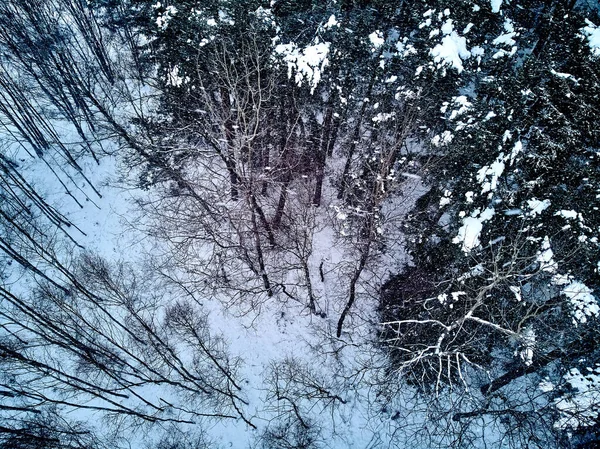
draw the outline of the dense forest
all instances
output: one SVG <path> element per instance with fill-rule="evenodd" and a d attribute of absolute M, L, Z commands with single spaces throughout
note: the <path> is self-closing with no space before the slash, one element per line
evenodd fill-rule
<path fill-rule="evenodd" d="M 0 3 L 0 449 L 161 449 L 596 448 L 600 437 L 600 5 L 594 0 L 77 0 L 5 0 Z"/>

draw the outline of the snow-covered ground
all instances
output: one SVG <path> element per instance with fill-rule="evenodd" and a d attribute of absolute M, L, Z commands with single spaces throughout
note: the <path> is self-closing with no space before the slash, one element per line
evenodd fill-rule
<path fill-rule="evenodd" d="M 312 313 L 305 305 L 278 293 L 248 312 L 242 305 L 231 304 L 226 295 L 203 298 L 203 309 L 208 315 L 210 331 L 213 336 L 222 335 L 232 358 L 239 358 L 241 362 L 237 380 L 242 384 L 242 397 L 249 403 L 242 412 L 257 427 L 253 430 L 241 420 L 205 421 L 207 437 L 219 447 L 245 448 L 258 443 L 265 430 L 270 429 L 280 420 L 284 423 L 292 412 L 292 403 L 273 394 L 274 368 L 294 372 L 304 370 L 332 390 L 316 398 L 313 391 L 296 401 L 301 414 L 319 432 L 317 439 L 324 448 L 383 448 L 393 429 L 389 414 L 376 407 L 377 380 L 382 368 L 382 355 L 373 343 L 377 328 L 377 292 L 382 283 L 405 262 L 402 239 L 395 226 L 425 190 L 418 177 L 405 177 L 402 198 L 390 200 L 383 210 L 388 237 L 386 254 L 375 254 L 376 263 L 368 264 L 357 289 L 358 296 L 340 339 L 335 337 L 337 320 L 347 300 L 353 248 L 340 233 L 339 218 L 335 212 L 335 189 L 329 185 L 324 187 L 323 204 L 316 212 L 309 267 L 319 314 Z M 80 230 L 70 228 L 69 233 L 87 251 L 96 253 L 110 262 L 139 262 L 150 255 L 155 242 L 130 223 L 138 213 L 132 200 L 149 194 L 130 185 L 125 178 L 117 156 L 105 156 L 98 165 L 89 157 L 80 162 L 86 176 L 101 196 L 79 175 L 72 170 L 68 186 L 78 201 L 65 195 L 65 189 L 56 177 L 49 176 L 45 162 L 22 155 L 14 155 L 22 161 L 23 172 L 31 183 Z M 154 431 L 146 435 L 127 435 L 133 445 L 154 439 Z M 97 413 L 78 413 L 77 418 L 97 420 Z M 322 281 L 319 274 L 321 270 L 325 274 Z"/>

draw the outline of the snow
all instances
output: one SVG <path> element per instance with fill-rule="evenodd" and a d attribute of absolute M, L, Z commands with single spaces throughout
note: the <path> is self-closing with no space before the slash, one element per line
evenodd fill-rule
<path fill-rule="evenodd" d="M 491 58 L 496 59 L 506 56 L 511 56 L 515 54 L 517 50 L 516 42 L 514 38 L 519 35 L 514 29 L 514 25 L 510 19 L 506 19 L 503 26 L 505 33 L 500 35 L 492 41 L 492 44 L 496 46 L 506 46 L 511 47 L 510 51 L 503 49 L 501 49 L 495 53 Z"/>
<path fill-rule="evenodd" d="M 588 317 L 598 316 L 600 309 L 598 303 L 592 294 L 592 290 L 579 281 L 573 281 L 563 289 L 561 293 L 568 297 L 573 308 L 572 312 L 574 324 L 587 322 Z"/>
<path fill-rule="evenodd" d="M 437 135 L 433 137 L 431 141 L 432 145 L 437 147 L 445 145 L 449 143 L 453 140 L 453 136 L 452 132 L 448 131 L 444 131 L 441 135 Z"/>
<path fill-rule="evenodd" d="M 464 114 L 472 107 L 472 103 L 468 101 L 467 97 L 463 95 L 453 98 L 453 103 L 460 108 L 453 110 L 448 118 L 450 120 L 454 120 L 459 116 Z M 446 112 L 443 109 L 442 112 Z"/>
<path fill-rule="evenodd" d="M 183 84 L 184 80 L 184 78 L 180 76 L 179 75 L 179 67 L 176 66 L 172 68 L 172 69 L 168 74 L 167 80 L 167 84 L 172 86 L 175 87 L 179 87 Z"/>
<path fill-rule="evenodd" d="M 218 13 L 219 20 L 224 23 L 229 25 L 233 25 L 236 23 L 235 22 L 227 12 L 222 10 L 219 10 Z"/>
<path fill-rule="evenodd" d="M 445 293 L 443 294 L 439 294 L 437 298 L 440 303 L 440 304 L 445 305 L 447 301 L 448 297 L 449 296 Z"/>
<path fill-rule="evenodd" d="M 554 215 L 556 216 L 560 216 L 566 219 L 576 219 L 578 218 L 578 214 L 576 211 L 572 210 L 559 210 L 561 211 L 557 211 Z"/>
<path fill-rule="evenodd" d="M 572 368 L 564 377 L 565 382 L 576 392 L 573 394 L 565 394 L 555 401 L 555 405 L 559 412 L 560 418 L 554 423 L 554 427 L 558 429 L 576 429 L 580 427 L 586 427 L 595 425 L 600 412 L 600 368 L 597 364 L 594 369 L 588 368 L 589 373 L 585 375 L 580 372 L 578 368 Z"/>
<path fill-rule="evenodd" d="M 465 253 L 469 253 L 474 248 L 480 245 L 479 237 L 483 227 L 481 220 L 474 217 L 468 217 L 463 220 L 463 226 L 459 229 L 457 237 L 454 238 L 453 243 L 462 243 L 462 249 Z"/>
<path fill-rule="evenodd" d="M 549 380 L 545 379 L 546 380 L 542 380 L 539 384 L 538 387 L 542 392 L 547 393 L 552 391 L 555 389 L 555 385 L 551 382 Z"/>
<path fill-rule="evenodd" d="M 442 25 L 441 30 L 444 35 L 448 35 L 452 33 L 453 29 L 453 23 L 452 19 L 449 19 Z"/>
<path fill-rule="evenodd" d="M 529 215 L 534 217 L 540 214 L 550 206 L 551 202 L 547 199 L 543 200 L 539 200 L 534 198 L 527 201 L 527 205 L 530 210 L 528 214 Z"/>
<path fill-rule="evenodd" d="M 516 158 L 523 150 L 523 145 L 521 141 L 517 141 L 511 151 L 510 158 L 510 163 L 512 164 Z"/>
<path fill-rule="evenodd" d="M 471 49 L 471 54 L 474 56 L 481 56 L 485 54 L 485 49 L 479 46 L 476 46 Z"/>
<path fill-rule="evenodd" d="M 369 40 L 373 47 L 374 51 L 379 49 L 384 43 L 383 33 L 381 31 L 377 30 L 368 35 Z"/>
<path fill-rule="evenodd" d="M 460 276 L 459 276 L 457 280 L 462 283 L 466 280 L 475 277 L 479 276 L 484 273 L 484 269 L 482 265 L 481 264 L 477 264 L 476 266 L 471 269 L 470 270 L 470 271 Z"/>
<path fill-rule="evenodd" d="M 520 302 L 522 300 L 521 289 L 520 287 L 516 286 L 509 286 L 509 288 L 511 291 L 515 296 L 516 300 Z"/>
<path fill-rule="evenodd" d="M 476 211 L 470 216 L 463 219 L 463 225 L 459 228 L 458 235 L 453 239 L 453 243 L 462 245 L 463 252 L 467 254 L 480 245 L 480 240 L 479 238 L 483 228 L 483 222 L 492 218 L 495 213 L 494 208 L 487 208 L 482 212 Z"/>
<path fill-rule="evenodd" d="M 376 123 L 389 121 L 391 119 L 395 117 L 395 112 L 390 112 L 392 113 L 379 113 L 372 118 L 372 121 Z"/>
<path fill-rule="evenodd" d="M 332 14 L 329 18 L 327 23 L 326 23 L 324 27 L 327 28 L 331 28 L 335 26 L 340 27 L 340 23 L 337 20 L 335 16 L 335 15 Z"/>
<path fill-rule="evenodd" d="M 566 79 L 572 81 L 576 84 L 578 84 L 578 81 L 576 77 L 568 73 L 558 72 L 554 71 L 556 70 L 551 69 L 551 74 L 557 77 L 562 79 Z"/>
<path fill-rule="evenodd" d="M 275 47 L 275 52 L 283 57 L 283 59 L 288 65 L 288 78 L 291 78 L 293 72 L 295 72 L 295 80 L 298 85 L 301 85 L 303 80 L 306 80 L 311 88 L 311 95 L 321 79 L 322 73 L 329 62 L 328 57 L 330 46 L 330 42 L 317 42 L 303 49 L 299 49 L 295 43 L 284 44 L 280 44 Z"/>
<path fill-rule="evenodd" d="M 497 184 L 498 180 L 503 173 L 505 168 L 504 155 L 502 152 L 497 159 L 491 165 L 482 167 L 478 172 L 476 177 L 477 181 L 481 184 L 482 188 L 482 193 L 491 192 L 497 189 Z"/>
<path fill-rule="evenodd" d="M 499 12 L 503 2 L 503 0 L 490 0 L 490 2 L 491 8 L 493 13 L 497 13 Z"/>
<path fill-rule="evenodd" d="M 471 56 L 471 52 L 467 48 L 466 44 L 467 44 L 466 38 L 458 35 L 453 29 L 452 20 L 449 18 L 441 28 L 445 35 L 442 39 L 442 42 L 430 50 L 430 54 L 439 66 L 449 65 L 456 69 L 459 74 L 463 71 L 463 60 L 467 59 Z"/>
<path fill-rule="evenodd" d="M 156 20 L 156 23 L 159 29 L 163 31 L 168 27 L 169 22 L 172 18 L 172 17 L 176 15 L 177 11 L 176 7 L 171 5 L 166 7 L 165 11 L 162 15 L 160 12 Z M 154 8 L 159 8 L 161 3 L 156 3 L 158 4 L 153 5 Z"/>
<path fill-rule="evenodd" d="M 452 300 L 455 302 L 459 300 L 460 296 L 466 296 L 467 294 L 466 292 L 462 291 L 451 292 Z"/>
<path fill-rule="evenodd" d="M 445 190 L 443 195 L 439 203 L 440 208 L 446 205 L 451 203 L 452 192 L 448 190 Z"/>
<path fill-rule="evenodd" d="M 527 326 L 523 331 L 520 337 L 521 339 L 521 343 L 523 347 L 519 353 L 520 358 L 521 358 L 526 366 L 530 366 L 533 361 L 534 350 L 536 341 L 536 335 L 534 330 L 531 326 Z"/>
<path fill-rule="evenodd" d="M 557 268 L 556 262 L 554 260 L 554 254 L 551 248 L 550 243 L 548 236 L 545 236 L 540 250 L 537 255 L 536 261 L 540 263 L 540 270 L 553 273 L 556 272 Z"/>
<path fill-rule="evenodd" d="M 600 56 L 600 28 L 588 19 L 586 19 L 587 26 L 582 28 L 581 31 L 584 37 L 587 38 L 588 44 L 593 55 L 596 56 Z"/>

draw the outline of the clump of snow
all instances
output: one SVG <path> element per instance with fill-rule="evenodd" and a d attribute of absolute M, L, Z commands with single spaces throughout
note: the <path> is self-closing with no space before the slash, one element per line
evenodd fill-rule
<path fill-rule="evenodd" d="M 579 82 L 578 79 L 574 76 L 568 73 L 558 72 L 552 69 L 551 68 L 550 73 L 555 76 L 562 79 L 566 79 L 572 81 L 576 84 L 580 83 Z"/>
<path fill-rule="evenodd" d="M 169 23 L 173 16 L 175 16 L 178 11 L 175 6 L 169 5 L 171 6 L 167 6 L 164 13 L 159 13 L 159 14 L 156 20 L 156 23 L 159 29 L 163 31 L 166 29 Z M 159 2 L 152 6 L 156 9 L 161 8 L 161 3 Z"/>
<path fill-rule="evenodd" d="M 554 384 L 548 380 L 547 379 L 543 379 L 538 386 L 539 389 L 543 392 L 550 392 L 554 390 L 555 388 Z"/>
<path fill-rule="evenodd" d="M 463 225 L 459 228 L 458 235 L 453 239 L 453 243 L 458 244 L 462 244 L 462 250 L 467 254 L 471 252 L 471 250 L 479 246 L 480 242 L 479 238 L 483 228 L 483 222 L 492 218 L 495 212 L 493 208 L 488 208 L 481 212 L 480 214 L 478 209 L 470 216 L 463 219 Z"/>
<path fill-rule="evenodd" d="M 578 215 L 577 211 L 571 210 L 561 210 L 553 214 L 556 216 L 560 216 L 566 219 L 577 219 Z"/>
<path fill-rule="evenodd" d="M 504 157 L 504 153 L 501 153 L 497 159 L 491 165 L 482 167 L 478 172 L 477 176 L 477 180 L 482 186 L 482 193 L 494 191 L 497 187 L 497 183 L 499 178 L 504 171 L 505 167 Z"/>
<path fill-rule="evenodd" d="M 381 122 L 385 122 L 395 117 L 396 114 L 393 112 L 389 113 L 379 113 L 375 116 L 371 120 L 376 123 Z"/>
<path fill-rule="evenodd" d="M 451 295 L 454 302 L 458 301 L 460 297 L 460 296 L 464 296 L 468 294 L 467 293 L 463 291 L 455 291 L 457 292 L 452 292 Z"/>
<path fill-rule="evenodd" d="M 443 37 L 442 42 L 430 50 L 430 55 L 434 57 L 434 62 L 440 66 L 449 65 L 456 69 L 460 74 L 463 70 L 462 60 L 470 58 L 471 54 L 466 45 L 466 38 L 457 34 L 453 29 L 452 19 L 448 19 L 444 24 L 441 29 L 445 36 Z"/>
<path fill-rule="evenodd" d="M 467 97 L 463 95 L 453 98 L 453 103 L 459 108 L 452 111 L 449 117 L 449 120 L 453 120 L 467 112 L 472 106 L 472 103 L 468 101 Z M 445 112 L 448 105 L 445 101 L 440 111 Z"/>
<path fill-rule="evenodd" d="M 497 13 L 500 11 L 501 6 L 503 2 L 503 0 L 490 0 L 490 1 L 492 12 Z"/>
<path fill-rule="evenodd" d="M 462 243 L 462 248 L 465 253 L 469 253 L 475 247 L 479 246 L 480 242 L 479 237 L 483 228 L 481 220 L 474 217 L 468 217 L 463 220 L 463 226 L 459 230 L 458 235 L 453 240 L 454 243 Z"/>
<path fill-rule="evenodd" d="M 511 152 L 510 156 L 510 160 L 511 164 L 512 164 L 517 156 L 521 153 L 523 149 L 523 145 L 521 141 L 517 141 L 514 146 Z"/>
<path fill-rule="evenodd" d="M 260 5 L 254 13 L 257 17 L 259 19 L 263 22 L 268 25 L 275 26 L 276 24 L 274 16 L 272 10 L 269 8 L 264 8 Z"/>
<path fill-rule="evenodd" d="M 529 215 L 534 217 L 540 214 L 549 207 L 551 203 L 549 199 L 539 200 L 534 198 L 527 201 L 527 205 L 530 210 L 528 214 Z"/>
<path fill-rule="evenodd" d="M 484 273 L 483 265 L 479 264 L 474 267 L 468 272 L 460 276 L 457 280 L 462 283 L 466 280 L 475 277 L 479 276 Z"/>
<path fill-rule="evenodd" d="M 504 23 L 504 29 L 505 33 L 499 36 L 492 41 L 493 45 L 500 46 L 508 46 L 512 49 L 509 51 L 502 49 L 493 55 L 493 59 L 497 59 L 504 56 L 511 56 L 515 54 L 517 50 L 516 42 L 513 38 L 519 35 L 515 30 L 512 22 L 510 19 L 506 19 Z"/>
<path fill-rule="evenodd" d="M 540 263 L 540 270 L 548 272 L 555 272 L 557 268 L 557 265 L 553 258 L 554 255 L 550 245 L 550 242 L 548 236 L 545 236 L 540 250 L 537 255 L 536 261 Z"/>
<path fill-rule="evenodd" d="M 445 36 L 446 35 L 451 34 L 453 30 L 453 23 L 452 19 L 449 19 L 442 25 L 441 30 Z"/>
<path fill-rule="evenodd" d="M 380 48 L 384 43 L 383 33 L 381 31 L 377 30 L 367 36 L 373 47 L 374 51 Z"/>
<path fill-rule="evenodd" d="M 445 293 L 438 295 L 437 299 L 443 306 L 447 301 L 448 295 Z"/>
<path fill-rule="evenodd" d="M 581 29 L 582 35 L 588 40 L 588 44 L 594 56 L 600 56 L 600 27 L 596 26 L 594 23 L 587 19 L 586 20 L 587 26 Z"/>
<path fill-rule="evenodd" d="M 598 303 L 592 294 L 592 290 L 579 281 L 573 281 L 562 290 L 562 294 L 568 297 L 573 308 L 572 315 L 573 313 L 574 318 L 573 320 L 574 324 L 586 322 L 588 317 L 594 316 L 598 316 L 600 309 Z"/>
<path fill-rule="evenodd" d="M 452 141 L 454 136 L 449 130 L 445 131 L 440 135 L 437 135 L 433 137 L 431 141 L 432 145 L 437 147 L 445 145 L 451 142 Z"/>
<path fill-rule="evenodd" d="M 280 44 L 275 47 L 275 52 L 283 57 L 283 59 L 288 65 L 288 76 L 290 79 L 295 70 L 295 80 L 298 85 L 301 85 L 303 80 L 307 81 L 311 87 L 311 93 L 313 93 L 321 78 L 321 74 L 329 62 L 328 58 L 330 42 L 318 42 L 303 49 L 299 49 L 295 43 L 284 44 Z"/>
<path fill-rule="evenodd" d="M 222 10 L 219 10 L 218 13 L 219 20 L 223 23 L 230 24 L 228 25 L 233 25 L 236 23 L 235 22 L 227 12 Z"/>
<path fill-rule="evenodd" d="M 555 422 L 554 427 L 560 429 L 586 427 L 594 425 L 599 415 L 600 409 L 600 366 L 596 365 L 595 369 L 588 368 L 589 373 L 585 375 L 580 372 L 577 368 L 573 368 L 563 377 L 566 381 L 576 393 L 565 395 L 557 400 L 554 404 L 560 413 L 560 418 Z"/>
<path fill-rule="evenodd" d="M 448 204 L 450 204 L 452 195 L 452 192 L 448 190 L 445 190 L 443 195 L 441 199 L 439 204 L 440 208 Z"/>
<path fill-rule="evenodd" d="M 180 87 L 184 82 L 184 78 L 180 76 L 179 75 L 179 68 L 180 67 L 176 66 L 168 73 L 167 80 L 167 84 L 172 86 L 175 87 Z"/>
<path fill-rule="evenodd" d="M 520 337 L 521 341 L 522 348 L 519 354 L 520 358 L 522 359 L 526 366 L 530 366 L 533 361 L 534 350 L 536 341 L 536 336 L 535 332 L 532 327 L 528 326 L 523 331 Z"/>
<path fill-rule="evenodd" d="M 332 14 L 329 18 L 327 23 L 324 26 L 324 28 L 331 28 L 335 26 L 340 27 L 340 23 L 337 20 L 335 16 L 335 15 Z"/>
<path fill-rule="evenodd" d="M 404 58 L 412 54 L 416 54 L 418 53 L 416 49 L 413 45 L 408 42 L 409 41 L 408 37 L 404 37 L 403 39 L 396 42 L 395 47 L 397 51 L 396 56 Z"/>
<path fill-rule="evenodd" d="M 520 302 L 522 300 L 521 289 L 519 286 L 509 286 L 509 288 L 514 295 L 515 295 L 516 300 Z"/>

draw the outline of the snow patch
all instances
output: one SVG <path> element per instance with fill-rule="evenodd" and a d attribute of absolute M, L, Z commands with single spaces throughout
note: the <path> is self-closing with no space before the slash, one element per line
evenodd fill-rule
<path fill-rule="evenodd" d="M 490 2 L 491 8 L 493 13 L 497 13 L 499 12 L 503 2 L 503 0 L 490 0 Z"/>
<path fill-rule="evenodd" d="M 526 366 L 530 366 L 533 361 L 534 350 L 536 341 L 536 336 L 535 332 L 532 327 L 528 326 L 524 330 L 521 335 L 521 342 L 522 348 L 519 354 L 520 357 L 523 361 Z"/>
<path fill-rule="evenodd" d="M 337 20 L 335 16 L 335 15 L 332 14 L 329 18 L 327 23 L 324 26 L 324 28 L 331 28 L 335 26 L 340 27 L 340 23 Z"/>
<path fill-rule="evenodd" d="M 462 244 L 462 251 L 467 254 L 473 249 L 480 245 L 480 240 L 479 238 L 483 228 L 483 222 L 492 218 L 495 213 L 494 208 L 488 208 L 479 214 L 479 210 L 475 211 L 472 215 L 463 219 L 463 224 L 459 230 L 457 236 L 453 239 L 453 243 L 458 244 Z"/>
<path fill-rule="evenodd" d="M 587 317 L 598 316 L 600 310 L 599 306 L 590 289 L 581 282 L 577 281 L 573 281 L 563 289 L 561 293 L 568 297 L 573 308 L 573 320 L 574 324 L 583 323 L 587 323 Z"/>
<path fill-rule="evenodd" d="M 504 157 L 504 153 L 501 153 L 497 159 L 491 165 L 482 167 L 478 172 L 477 176 L 477 180 L 482 186 L 482 193 L 491 192 L 497 188 L 497 184 L 499 177 L 503 174 L 505 167 Z"/>
<path fill-rule="evenodd" d="M 527 201 L 527 205 L 530 210 L 527 215 L 535 217 L 540 214 L 550 206 L 551 202 L 547 199 L 541 201 L 534 198 Z"/>
<path fill-rule="evenodd" d="M 553 252 L 551 248 L 550 243 L 548 236 L 545 236 L 540 250 L 537 255 L 536 261 L 540 263 L 540 270 L 548 272 L 555 272 L 557 268 L 557 265 L 553 258 Z"/>
<path fill-rule="evenodd" d="M 442 40 L 441 44 L 436 45 L 433 49 L 430 50 L 430 54 L 433 58 L 435 63 L 440 66 L 449 65 L 456 69 L 460 74 L 463 70 L 462 60 L 470 58 L 471 54 L 466 45 L 467 43 L 466 38 L 458 35 L 453 29 L 452 20 L 448 19 L 441 28 L 445 35 Z"/>
<path fill-rule="evenodd" d="M 381 31 L 377 30 L 367 36 L 373 47 L 374 51 L 380 48 L 384 43 L 383 33 Z"/>
<path fill-rule="evenodd" d="M 303 80 L 307 81 L 311 88 L 311 94 L 313 93 L 321 78 L 322 73 L 329 62 L 328 57 L 330 46 L 329 42 L 318 42 L 303 49 L 299 49 L 295 43 L 284 44 L 280 44 L 275 47 L 275 52 L 283 57 L 283 59 L 288 65 L 288 78 L 290 78 L 295 70 L 295 80 L 298 85 L 301 85 Z"/>
<path fill-rule="evenodd" d="M 555 405 L 560 413 L 560 418 L 555 422 L 554 427 L 560 429 L 587 427 L 595 424 L 600 412 L 600 368 L 597 364 L 595 369 L 588 368 L 589 373 L 584 375 L 576 368 L 572 368 L 563 378 L 575 392 L 574 394 L 567 394 L 556 400 Z"/>
<path fill-rule="evenodd" d="M 587 38 L 588 44 L 594 56 L 600 56 L 600 27 L 596 25 L 592 22 L 590 20 L 586 19 L 587 26 L 581 29 L 582 35 Z"/>
<path fill-rule="evenodd" d="M 437 135 L 433 137 L 431 141 L 432 145 L 438 147 L 443 146 L 451 142 L 452 141 L 454 136 L 449 130 L 445 131 L 440 135 Z"/>
<path fill-rule="evenodd" d="M 452 192 L 448 190 L 445 190 L 443 195 L 441 199 L 439 204 L 440 208 L 446 205 L 451 203 Z"/>

